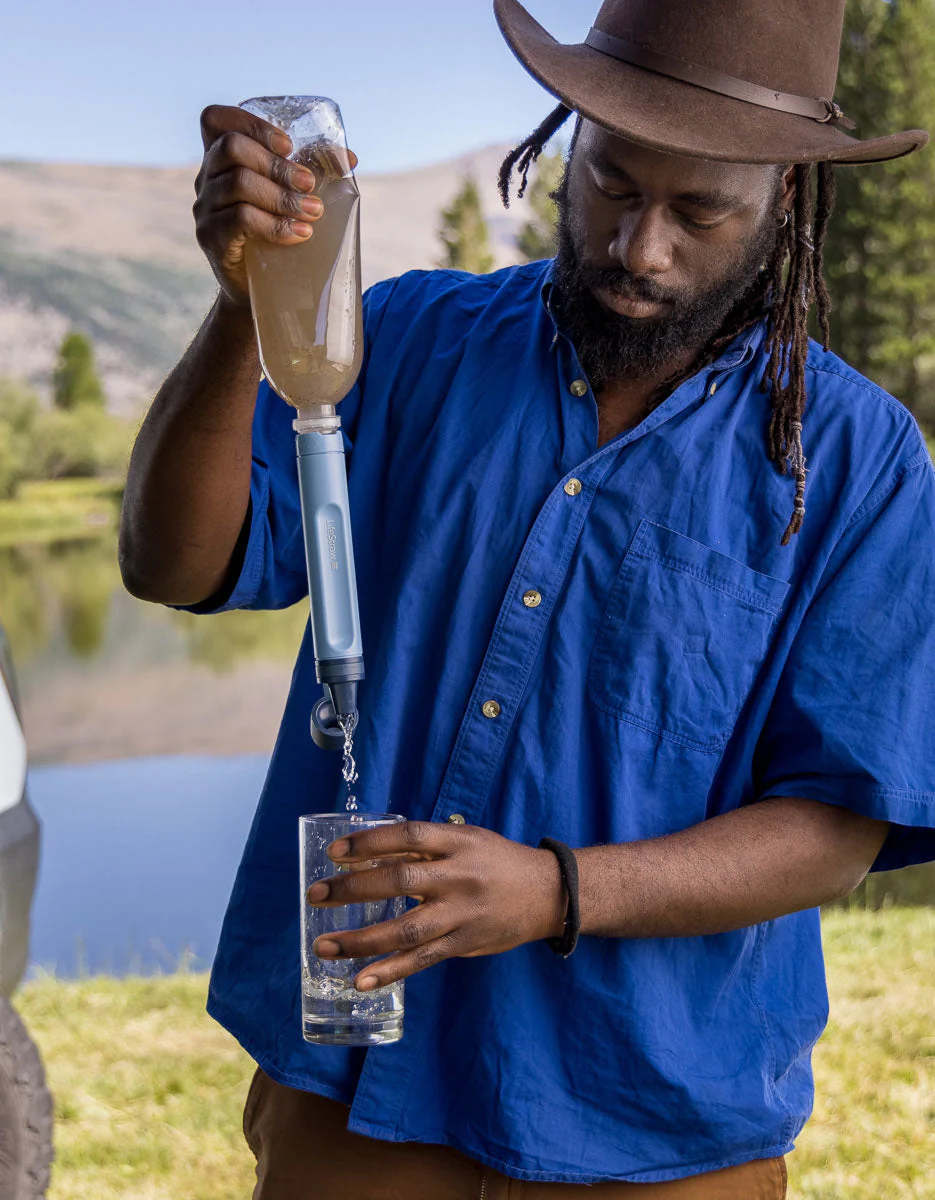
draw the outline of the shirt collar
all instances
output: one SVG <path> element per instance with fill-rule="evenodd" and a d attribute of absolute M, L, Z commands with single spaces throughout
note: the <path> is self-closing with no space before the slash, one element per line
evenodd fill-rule
<path fill-rule="evenodd" d="M 766 336 L 766 315 L 764 311 L 764 319 L 740 335 L 729 344 L 715 362 L 709 365 L 708 369 L 722 371 L 731 370 L 752 361 Z M 562 332 L 553 305 L 555 289 L 555 260 L 551 259 L 545 265 L 540 284 L 540 299 L 552 322 L 556 333 L 556 340 Z"/>

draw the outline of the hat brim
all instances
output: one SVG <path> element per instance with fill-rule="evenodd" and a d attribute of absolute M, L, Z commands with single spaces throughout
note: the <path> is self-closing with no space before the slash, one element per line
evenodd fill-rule
<path fill-rule="evenodd" d="M 538 23 L 517 0 L 494 0 L 495 17 L 509 46 L 528 72 L 545 88 L 569 108 L 621 138 L 662 152 L 713 160 L 750 163 L 783 164 L 829 161 L 858 164 L 891 160 L 918 150 L 929 141 L 929 134 L 919 129 L 861 141 L 830 125 L 740 101 L 621 61 L 583 44 L 561 44 Z"/>

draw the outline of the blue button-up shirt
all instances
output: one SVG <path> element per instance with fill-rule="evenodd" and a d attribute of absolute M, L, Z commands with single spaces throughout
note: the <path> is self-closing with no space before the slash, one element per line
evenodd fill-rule
<path fill-rule="evenodd" d="M 877 868 L 935 858 L 935 472 L 917 426 L 903 407 L 831 354 L 811 346 L 805 440 L 810 469 L 805 530 L 782 549 L 794 486 L 767 461 L 764 329 L 752 329 L 642 421 L 599 449 L 597 407 L 573 348 L 551 314 L 549 265 L 535 264 L 479 278 L 449 272 L 415 273 L 376 286 L 365 298 L 365 371 L 341 410 L 350 448 L 349 480 L 367 670 L 358 736 L 361 808 L 444 822 L 454 813 L 525 844 L 549 834 L 576 847 L 657 838 L 767 797 L 796 796 L 840 806 L 893 824 Z M 338 757 L 317 750 L 309 736 L 309 712 L 321 692 L 306 634 L 268 776 L 234 889 L 211 982 L 209 1009 L 277 1081 L 348 1102 L 351 1130 L 377 1138 L 448 1144 L 521 1180 L 667 1180 L 789 1151 L 813 1103 L 810 1052 L 828 1017 L 817 910 L 720 935 L 677 939 L 586 938 L 567 962 L 537 942 L 494 957 L 450 960 L 407 981 L 404 1040 L 371 1050 L 309 1046 L 301 1038 L 297 816 L 343 806 Z M 226 607 L 281 608 L 307 596 L 291 410 L 263 384 L 254 425 L 251 532 L 241 575 Z M 482 714 L 489 699 L 501 706 L 496 720 Z M 532 588 L 543 597 L 537 608 L 522 602 Z"/>

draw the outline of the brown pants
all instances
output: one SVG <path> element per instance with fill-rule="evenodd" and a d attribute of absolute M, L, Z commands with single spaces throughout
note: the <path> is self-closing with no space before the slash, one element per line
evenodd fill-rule
<path fill-rule="evenodd" d="M 251 1086 L 244 1113 L 244 1135 L 257 1160 L 257 1183 L 252 1200 L 523 1200 L 568 1200 L 593 1196 L 594 1200 L 784 1200 L 786 1193 L 785 1161 L 778 1157 L 686 1179 L 652 1185 L 615 1182 L 592 1185 L 518 1182 L 449 1148 L 432 1144 L 384 1142 L 347 1132 L 348 1107 L 339 1103 L 280 1085 L 258 1069 Z"/>

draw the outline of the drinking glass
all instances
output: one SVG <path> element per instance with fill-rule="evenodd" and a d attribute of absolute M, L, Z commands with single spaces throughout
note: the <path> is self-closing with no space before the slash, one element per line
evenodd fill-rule
<path fill-rule="evenodd" d="M 302 993 L 303 1037 L 311 1043 L 346 1045 L 379 1045 L 397 1041 L 403 1036 L 404 986 L 402 981 L 367 992 L 357 992 L 353 980 L 377 958 L 323 960 L 314 953 L 314 941 L 321 936 L 355 930 L 400 917 L 406 909 L 404 897 L 320 909 L 307 903 L 307 889 L 318 881 L 346 871 L 380 865 L 378 861 L 341 868 L 327 856 L 326 849 L 334 841 L 365 830 L 404 821 L 401 815 L 346 812 L 303 816 L 299 818 Z"/>

